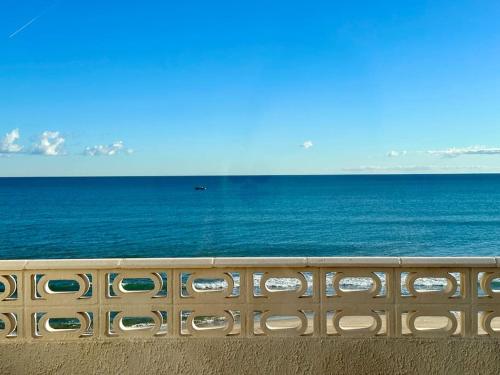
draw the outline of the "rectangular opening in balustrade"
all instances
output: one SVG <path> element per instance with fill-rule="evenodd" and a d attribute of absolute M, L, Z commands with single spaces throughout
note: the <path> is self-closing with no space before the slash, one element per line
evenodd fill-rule
<path fill-rule="evenodd" d="M 146 272 L 148 271 L 138 272 L 133 271 L 131 272 L 124 271 L 122 272 L 113 272 L 107 273 L 105 278 L 106 282 L 106 290 L 107 296 L 111 298 L 128 297 L 136 296 L 137 297 L 165 298 L 168 294 L 168 276 L 167 272 Z"/>
<path fill-rule="evenodd" d="M 253 297 L 262 297 L 272 295 L 277 295 L 285 293 L 293 295 L 295 294 L 298 297 L 312 297 L 314 293 L 313 285 L 314 281 L 313 276 L 313 272 L 308 272 L 302 271 L 298 272 L 293 270 L 286 272 L 281 271 L 275 274 L 273 271 L 267 272 L 258 272 L 252 273 L 253 289 Z"/>
<path fill-rule="evenodd" d="M 464 334 L 463 329 L 464 318 L 465 316 L 463 311 L 459 311 L 433 310 L 432 307 L 425 307 L 425 310 L 421 311 L 420 312 L 416 306 L 416 309 L 411 311 L 407 310 L 403 310 L 400 317 L 401 319 L 401 331 L 402 335 L 413 336 L 429 336 L 438 337 L 459 336 Z"/>
<path fill-rule="evenodd" d="M 0 335 L 0 339 L 6 338 L 6 339 L 10 338 L 14 338 L 18 336 L 18 317 L 17 313 L 9 312 L 1 312 L 3 310 L 0 310 Z"/>
<path fill-rule="evenodd" d="M 438 296 L 449 298 L 459 298 L 464 297 L 462 286 L 463 284 L 463 275 L 459 272 L 443 272 L 436 276 L 434 272 L 429 273 L 429 271 L 423 270 L 424 271 L 410 272 L 401 272 L 400 285 L 402 297 L 414 297 L 418 296 L 425 297 Z"/>
<path fill-rule="evenodd" d="M 194 335 L 192 336 L 201 335 L 228 336 L 238 335 L 241 334 L 241 310 L 227 310 L 216 312 L 209 312 L 210 308 L 208 307 L 202 307 L 201 311 L 194 309 L 180 310 L 180 317 L 181 327 L 180 329 L 181 335 Z"/>
<path fill-rule="evenodd" d="M 477 311 L 477 334 L 480 336 L 485 336 L 500 337 L 500 307 L 494 306 L 483 306 L 484 310 Z"/>
<path fill-rule="evenodd" d="M 325 272 L 325 292 L 327 297 L 338 297 L 355 293 L 368 295 L 373 298 L 387 297 L 387 276 L 386 272 L 366 272 L 366 274 L 360 275 L 354 275 L 344 272 L 332 272 Z"/>
<path fill-rule="evenodd" d="M 122 336 L 163 336 L 167 334 L 169 329 L 168 322 L 168 311 L 147 311 L 127 310 L 125 309 L 121 311 L 115 310 L 106 312 L 106 329 L 107 335 L 119 337 Z"/>
<path fill-rule="evenodd" d="M 90 311 L 77 311 L 71 312 L 67 311 L 63 312 L 55 311 L 42 311 L 31 314 L 32 328 L 33 329 L 32 334 L 34 338 L 56 338 L 62 335 L 66 337 L 70 336 L 75 338 L 82 337 L 91 337 L 94 333 L 94 313 Z"/>
<path fill-rule="evenodd" d="M 477 296 L 483 300 L 496 298 L 500 298 L 500 272 L 479 272 L 477 275 L 476 284 L 477 292 Z"/>
<path fill-rule="evenodd" d="M 214 295 L 221 295 L 232 298 L 239 297 L 241 292 L 240 287 L 241 280 L 240 276 L 240 272 L 223 272 L 203 271 L 186 272 L 181 272 L 179 276 L 180 278 L 181 292 L 181 297 L 196 297 L 201 295 L 205 296 Z"/>
<path fill-rule="evenodd" d="M 376 310 L 366 309 L 366 311 L 358 310 L 350 312 L 343 310 L 328 310 L 326 313 L 326 331 L 327 335 L 347 336 L 383 336 L 387 335 L 388 315 L 386 311 L 382 310 Z"/>
<path fill-rule="evenodd" d="M 13 274 L 0 274 L 0 301 L 13 301 L 18 299 L 18 276 Z"/>
<path fill-rule="evenodd" d="M 70 274 L 70 273 L 62 275 L 55 273 L 35 273 L 31 275 L 32 291 L 32 298 L 35 300 L 43 300 L 63 295 L 74 296 L 75 299 L 90 299 L 93 295 L 93 275 L 90 273 L 80 273 Z"/>
<path fill-rule="evenodd" d="M 271 308 L 270 310 L 254 310 L 253 315 L 253 334 L 256 335 L 283 336 L 293 336 L 312 335 L 315 329 L 314 324 L 315 312 L 312 310 L 294 310 L 291 308 L 285 312 L 284 310 L 275 311 Z"/>

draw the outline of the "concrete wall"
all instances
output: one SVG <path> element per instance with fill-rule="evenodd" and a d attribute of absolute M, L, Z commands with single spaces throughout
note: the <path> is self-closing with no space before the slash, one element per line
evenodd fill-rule
<path fill-rule="evenodd" d="M 70 341 L 66 342 L 14 342 L 0 344 L 0 374 L 217 374 L 427 374 L 500 374 L 500 340 L 491 338 L 408 339 L 384 338 L 320 338 L 286 337 L 280 338 L 263 337 L 259 338 L 206 338 L 186 339 L 182 338 L 164 339 Z"/>
<path fill-rule="evenodd" d="M 500 258 L 241 258 L 0 261 L 0 283 L 4 284 L 0 297 L 0 375 L 18 374 L 337 374 L 500 374 L 500 292 L 491 289 L 492 281 L 500 278 Z M 347 292 L 340 287 L 341 280 L 348 277 L 372 279 L 373 288 Z M 130 279 L 150 278 L 155 289 L 135 292 L 119 287 L 125 278 Z M 296 278 L 300 289 L 268 290 L 265 282 L 271 278 Z M 196 278 L 226 280 L 227 288 L 215 291 L 197 290 L 194 286 Z M 441 289 L 431 293 L 417 288 L 418 278 L 439 278 L 447 280 Z M 60 293 L 51 289 L 49 283 L 58 280 L 74 280 L 79 286 L 78 291 Z M 212 316 L 226 319 L 225 326 L 208 328 L 194 324 L 195 317 Z M 79 328 L 52 327 L 50 319 L 79 320 Z M 126 318 L 151 318 L 151 325 L 125 326 Z M 236 282 L 232 275 L 239 272 L 240 292 L 230 296 Z M 333 283 L 335 294 L 327 290 L 328 279 Z M 443 318 L 449 323 L 443 327 L 434 323 Z M 183 288 L 181 275 L 190 274 Z M 360 318 L 368 319 L 369 324 L 360 324 Z M 301 320 L 296 327 L 290 317 Z M 257 283 L 253 276 L 263 274 Z M 261 294 L 254 294 L 257 285 Z M 308 284 L 313 285 L 308 295 Z"/>

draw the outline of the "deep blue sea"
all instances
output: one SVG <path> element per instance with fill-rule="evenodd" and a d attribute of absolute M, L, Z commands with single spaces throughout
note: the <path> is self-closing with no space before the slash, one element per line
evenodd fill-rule
<path fill-rule="evenodd" d="M 419 256 L 500 255 L 500 175 L 475 175 L 310 176 L 204 177 L 42 178 L 0 178 L 0 259 L 118 257 L 255 256 Z M 207 186 L 207 190 L 198 191 L 193 188 L 199 185 Z"/>

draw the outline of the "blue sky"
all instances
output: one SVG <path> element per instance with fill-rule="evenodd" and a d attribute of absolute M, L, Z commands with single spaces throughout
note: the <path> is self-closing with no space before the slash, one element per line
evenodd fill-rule
<path fill-rule="evenodd" d="M 99 1 L 7 0 L 0 2 L 0 176 L 260 174 L 500 172 L 500 1 L 256 1 L 248 2 Z"/>

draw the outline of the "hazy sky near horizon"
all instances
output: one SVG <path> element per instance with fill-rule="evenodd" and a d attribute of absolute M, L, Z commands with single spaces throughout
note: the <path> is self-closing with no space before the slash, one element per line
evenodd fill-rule
<path fill-rule="evenodd" d="M 469 172 L 500 172 L 500 1 L 257 1 L 245 2 L 223 1 L 123 1 L 7 0 L 0 2 L 0 176 L 266 174 Z"/>

